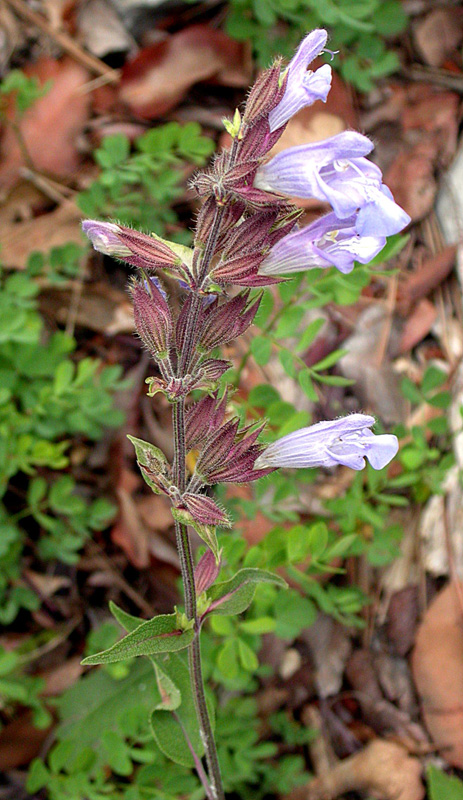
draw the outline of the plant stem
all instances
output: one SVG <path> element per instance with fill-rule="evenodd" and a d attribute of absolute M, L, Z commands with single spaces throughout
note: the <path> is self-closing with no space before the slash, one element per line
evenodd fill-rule
<path fill-rule="evenodd" d="M 216 746 L 206 701 L 202 671 L 200 644 L 200 625 L 197 613 L 193 557 L 187 527 L 176 521 L 175 525 L 177 545 L 179 554 L 185 599 L 185 610 L 188 619 L 194 621 L 194 638 L 188 649 L 190 679 L 197 715 L 201 739 L 204 746 L 211 792 L 215 800 L 225 800 Z M 185 400 L 181 397 L 173 405 L 174 451 L 173 477 L 180 494 L 184 493 L 186 486 Z M 202 303 L 200 292 L 193 294 L 185 329 L 183 345 L 177 368 L 177 378 L 183 379 L 189 372 L 195 345 L 195 334 Z M 217 205 L 199 266 L 198 277 L 198 285 L 201 290 L 215 251 L 224 213 L 224 205 Z M 238 147 L 236 138 L 230 151 L 229 162 L 231 167 L 234 162 Z"/>
<path fill-rule="evenodd" d="M 211 790 L 215 800 L 224 800 L 224 795 L 217 752 L 213 733 L 206 702 L 201 662 L 200 641 L 200 627 L 197 615 L 193 557 L 187 527 L 176 521 L 175 527 L 185 598 L 185 608 L 187 617 L 194 620 L 195 637 L 188 649 L 189 666 L 191 685 L 196 708 L 201 738 L 204 746 L 209 778 L 211 786 Z M 184 492 L 186 484 L 185 414 L 185 400 L 182 398 L 173 405 L 174 446 L 175 455 L 174 466 L 174 480 L 180 492 Z"/>

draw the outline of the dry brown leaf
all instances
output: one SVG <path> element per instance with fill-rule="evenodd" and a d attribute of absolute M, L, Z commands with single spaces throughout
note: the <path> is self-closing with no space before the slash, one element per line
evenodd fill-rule
<path fill-rule="evenodd" d="M 361 751 L 339 762 L 325 774 L 318 776 L 306 787 L 296 790 L 285 800 L 332 800 L 350 791 L 360 791 L 377 800 L 423 800 L 425 793 L 421 779 L 421 765 L 418 759 L 410 756 L 404 748 L 397 744 L 377 738 L 369 744 Z"/>
<path fill-rule="evenodd" d="M 419 301 L 406 321 L 400 337 L 399 348 L 399 352 L 403 354 L 409 353 L 412 349 L 428 335 L 432 328 L 437 316 L 437 310 L 434 304 L 429 300 L 424 298 Z"/>
<path fill-rule="evenodd" d="M 112 541 L 123 549 L 130 562 L 139 569 L 145 569 L 149 564 L 149 550 L 148 546 L 149 530 L 141 519 L 133 493 L 139 485 L 139 478 L 130 470 L 123 467 L 120 473 L 118 486 L 116 488 L 116 494 L 119 504 L 119 515 L 111 531 Z"/>
<path fill-rule="evenodd" d="M 412 668 L 416 686 L 421 702 L 424 718 L 429 732 L 434 742 L 448 763 L 456 767 L 463 768 L 463 611 L 459 602 L 455 584 L 449 583 L 435 598 L 427 610 L 418 631 L 415 647 L 412 658 Z M 463 591 L 463 584 L 459 585 Z"/>
<path fill-rule="evenodd" d="M 385 177 L 385 182 L 390 188 L 397 203 L 407 211 L 414 221 L 421 219 L 431 210 L 434 202 L 437 186 L 434 176 L 434 165 L 437 153 L 437 147 L 430 141 L 424 141 L 402 150 L 387 171 Z"/>
<path fill-rule="evenodd" d="M 107 335 L 115 335 L 119 333 L 132 333 L 134 329 L 133 314 L 133 307 L 125 293 L 111 286 L 107 283 L 92 283 L 86 287 L 80 298 L 76 314 L 76 324 Z M 51 288 L 44 291 L 41 296 L 41 305 L 51 313 L 59 323 L 66 324 L 72 299 L 70 290 L 66 289 Z"/>
<path fill-rule="evenodd" d="M 20 123 L 21 133 L 34 169 L 62 177 L 74 173 L 80 161 L 77 142 L 87 120 L 90 108 L 90 94 L 79 93 L 79 89 L 89 80 L 89 72 L 73 59 L 68 57 L 57 60 L 44 56 L 32 66 L 26 69 L 28 75 L 37 77 L 41 85 L 50 80 L 52 85 L 48 92 L 26 111 Z M 7 125 L 1 144 L 2 162 L 0 169 L 0 187 L 3 192 L 9 191 L 18 180 L 20 168 L 25 164 L 20 145 L 12 127 Z"/>
<path fill-rule="evenodd" d="M 0 732 L 0 771 L 4 772 L 29 764 L 31 760 L 39 754 L 50 732 L 50 728 L 45 729 L 38 729 L 33 725 L 31 711 L 26 711 L 16 716 L 16 718 L 4 726 Z"/>
<path fill-rule="evenodd" d="M 362 404 L 369 408 L 387 423 L 402 422 L 405 416 L 406 404 L 400 389 L 400 378 L 392 367 L 390 359 L 397 354 L 400 332 L 397 318 L 391 316 L 387 309 L 378 304 L 372 304 L 365 309 L 358 318 L 354 331 L 343 343 L 343 348 L 346 352 L 339 361 L 339 368 L 343 376 L 356 381 L 356 391 Z M 386 336 L 385 358 L 381 354 L 381 343 Z"/>
<path fill-rule="evenodd" d="M 462 18 L 457 8 L 449 9 L 442 8 L 433 10 L 417 23 L 414 29 L 413 37 L 419 53 L 426 64 L 436 67 L 442 66 L 446 58 L 451 55 L 461 42 L 463 34 L 462 23 Z"/>
<path fill-rule="evenodd" d="M 368 725 L 379 735 L 393 734 L 403 740 L 423 743 L 426 739 L 425 733 L 416 723 L 412 722 L 408 713 L 398 708 L 384 697 L 383 692 L 378 681 L 378 670 L 374 662 L 373 653 L 366 649 L 359 649 L 354 652 L 348 661 L 346 667 L 346 677 L 356 692 L 363 716 Z"/>
<path fill-rule="evenodd" d="M 44 696 L 59 696 L 76 682 L 85 669 L 81 663 L 81 656 L 76 656 L 61 663 L 41 676 L 45 680 L 45 684 L 43 692 Z"/>
<path fill-rule="evenodd" d="M 318 696 L 322 698 L 329 697 L 338 693 L 342 685 L 344 670 L 352 649 L 352 644 L 345 627 L 327 615 L 320 613 L 314 624 L 302 631 L 300 638 L 308 645 L 315 673 L 315 682 Z"/>
<path fill-rule="evenodd" d="M 24 575 L 41 596 L 47 598 L 52 597 L 55 593 L 64 588 L 67 588 L 71 585 L 71 581 L 69 577 L 65 576 L 42 574 L 31 570 L 25 570 Z"/>
<path fill-rule="evenodd" d="M 102 59 L 110 53 L 128 51 L 133 45 L 133 40 L 121 20 L 120 15 L 114 6 L 107 0 L 90 0 L 78 7 L 77 24 L 79 39 L 87 50 Z"/>
<path fill-rule="evenodd" d="M 83 245 L 83 239 L 80 226 L 82 215 L 72 204 L 63 204 L 51 212 L 31 219 L 12 224 L 7 214 L 0 214 L 0 238 L 2 242 L 2 262 L 6 266 L 18 269 L 24 269 L 31 253 L 35 251 L 48 252 L 51 248 L 61 246 L 69 242 Z"/>
<path fill-rule="evenodd" d="M 452 92 L 435 91 L 429 85 L 422 85 L 417 93 L 411 94 L 410 101 L 405 105 L 401 117 L 401 123 L 407 137 L 411 142 L 418 136 L 429 139 L 437 146 L 438 167 L 448 163 L 456 151 L 459 123 L 459 107 L 460 103 L 458 95 Z"/>
<path fill-rule="evenodd" d="M 149 119 L 160 117 L 179 103 L 186 94 L 191 86 L 199 82 L 213 79 L 222 85 L 242 88 L 248 86 L 251 76 L 248 62 L 246 46 L 230 39 L 226 34 L 208 25 L 195 25 L 184 29 L 159 42 L 142 49 L 133 59 L 126 62 L 123 70 L 120 93 L 121 100 L 137 115 Z"/>
<path fill-rule="evenodd" d="M 393 593 L 390 599 L 387 612 L 387 635 L 395 650 L 401 656 L 405 656 L 412 647 L 414 640 L 418 617 L 418 591 L 416 585 L 408 585 L 402 589 Z"/>

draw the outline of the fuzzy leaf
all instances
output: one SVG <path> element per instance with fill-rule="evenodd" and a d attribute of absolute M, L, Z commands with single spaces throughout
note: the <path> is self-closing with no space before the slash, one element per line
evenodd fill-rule
<path fill-rule="evenodd" d="M 160 615 L 144 622 L 109 649 L 85 658 L 82 664 L 91 665 L 116 662 L 137 656 L 177 651 L 189 646 L 195 634 L 192 630 L 179 630 L 177 618 L 175 614 L 169 615 Z"/>
<path fill-rule="evenodd" d="M 181 702 L 181 695 L 180 691 L 163 667 L 162 658 L 167 658 L 159 655 L 158 659 L 151 655 L 149 657 L 152 662 L 161 699 L 159 703 L 155 705 L 153 710 L 167 710 L 172 711 L 178 708 Z M 111 612 L 119 624 L 129 633 L 137 629 L 144 621 L 126 612 L 120 608 L 111 600 L 109 606 Z"/>
<path fill-rule="evenodd" d="M 171 512 L 175 520 L 184 525 L 192 526 L 196 532 L 200 537 L 212 551 L 215 557 L 217 563 L 218 563 L 220 556 L 215 527 L 211 525 L 205 525 L 200 523 L 195 520 L 188 510 L 172 507 Z"/>
<path fill-rule="evenodd" d="M 163 483 L 162 477 L 169 475 L 169 465 L 165 455 L 161 450 L 152 444 L 132 436 L 128 435 L 127 437 L 132 443 L 135 449 L 137 461 L 143 478 L 155 494 L 161 494 Z M 159 474 L 159 484 L 157 479 Z"/>
<path fill-rule="evenodd" d="M 159 707 L 151 714 L 151 726 L 154 737 L 159 748 L 167 757 L 176 763 L 186 767 L 194 767 L 193 758 L 184 736 L 186 734 L 196 754 L 201 758 L 204 753 L 204 747 L 201 740 L 194 701 L 192 693 L 188 668 L 184 657 L 180 655 L 170 655 L 162 669 L 166 676 L 177 689 L 181 696 L 181 703 L 175 711 L 175 716 L 170 710 L 164 710 Z M 212 703 L 206 697 L 212 725 L 214 723 L 214 709 Z"/>
<path fill-rule="evenodd" d="M 168 466 L 168 462 L 163 452 L 158 448 L 152 444 L 144 441 L 144 440 L 128 435 L 127 437 L 132 443 L 135 449 L 138 463 L 143 466 L 147 467 L 152 470 L 156 469 L 163 470 Z"/>
<path fill-rule="evenodd" d="M 256 588 L 259 583 L 273 583 L 283 588 L 287 588 L 286 582 L 279 576 L 268 571 L 255 568 L 246 568 L 238 571 L 232 579 L 213 585 L 208 593 L 211 604 L 207 613 L 211 613 L 223 615 L 233 615 L 241 613 L 248 608 L 253 599 Z"/>

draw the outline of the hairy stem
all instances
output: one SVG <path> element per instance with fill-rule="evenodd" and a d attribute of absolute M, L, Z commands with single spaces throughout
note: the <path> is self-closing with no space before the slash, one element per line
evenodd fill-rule
<path fill-rule="evenodd" d="M 215 742 L 206 701 L 202 671 L 200 645 L 200 626 L 197 615 L 193 557 L 187 527 L 176 521 L 175 527 L 185 598 L 185 607 L 187 618 L 194 621 L 195 636 L 188 650 L 190 678 L 196 709 L 201 738 L 204 746 L 211 792 L 215 800 L 225 800 L 224 792 Z M 187 478 L 186 471 L 185 416 L 185 398 L 181 397 L 173 406 L 174 452 L 173 477 L 180 494 L 185 491 Z M 178 360 L 177 377 L 181 379 L 187 375 L 190 367 L 195 345 L 195 332 L 201 307 L 201 296 L 198 292 L 193 295 L 188 317 L 186 323 L 182 351 Z M 217 205 L 199 266 L 198 277 L 198 284 L 201 290 L 213 258 L 219 235 L 225 207 L 221 205 Z M 230 151 L 229 164 L 233 164 L 237 154 L 238 144 L 236 138 Z"/>
<path fill-rule="evenodd" d="M 189 666 L 191 685 L 196 708 L 201 738 L 204 745 L 207 765 L 212 794 L 216 800 L 224 800 L 224 795 L 216 747 L 206 702 L 202 672 L 200 645 L 200 627 L 197 615 L 193 557 L 187 527 L 176 521 L 176 537 L 180 560 L 185 599 L 185 608 L 187 617 L 194 620 L 195 637 L 188 649 Z M 175 456 L 174 463 L 174 478 L 177 486 L 182 493 L 186 489 L 186 458 L 184 413 L 185 409 L 185 402 L 183 398 L 173 405 L 174 445 Z"/>

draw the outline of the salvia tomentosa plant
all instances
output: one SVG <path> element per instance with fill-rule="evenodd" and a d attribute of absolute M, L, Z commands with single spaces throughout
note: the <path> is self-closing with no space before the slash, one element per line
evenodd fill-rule
<path fill-rule="evenodd" d="M 193 184 L 202 201 L 191 249 L 111 223 L 87 220 L 82 226 L 97 250 L 124 260 L 139 270 L 131 283 L 136 329 L 157 365 L 158 374 L 149 380 L 149 395 L 161 392 L 172 405 L 174 440 L 173 464 L 153 445 L 131 436 L 141 471 L 151 489 L 171 499 L 185 595 L 185 611 L 141 621 L 113 606 L 113 613 L 129 634 L 107 650 L 87 658 L 85 664 L 111 663 L 143 654 L 152 658 L 160 694 L 151 719 L 156 740 L 173 739 L 195 766 L 209 800 L 223 800 L 224 795 L 213 732 L 212 705 L 207 701 L 202 677 L 200 638 L 201 625 L 210 614 L 238 615 L 251 603 L 257 583 L 268 582 L 285 585 L 281 578 L 264 570 L 244 568 L 226 582 L 218 582 L 220 559 L 215 528 L 231 526 L 225 512 L 209 494 L 209 487 L 221 483 L 254 481 L 280 467 L 332 467 L 339 463 L 360 471 L 367 458 L 374 469 L 382 469 L 395 455 L 399 446 L 395 435 L 373 435 L 374 417 L 360 413 L 316 424 L 289 434 L 265 447 L 258 441 L 265 422 L 240 428 L 239 419 L 227 417 L 227 392 L 219 393 L 218 381 L 231 364 L 212 351 L 240 336 L 252 323 L 261 299 L 256 288 L 285 280 L 280 276 L 296 271 L 333 265 L 343 272 L 352 271 L 355 261 L 366 263 L 382 250 L 388 236 L 400 231 L 411 221 L 382 183 L 380 170 L 365 158 L 374 146 L 365 136 L 350 130 L 319 143 L 291 148 L 269 159 L 269 153 L 290 119 L 300 108 L 327 97 L 332 76 L 329 64 L 308 72 L 308 64 L 325 49 L 327 32 L 316 29 L 304 39 L 286 70 L 279 61 L 262 74 L 251 90 L 243 112 L 224 124 L 233 139 L 230 149 L 219 154 L 210 170 L 197 174 Z M 307 227 L 299 227 L 300 212 L 288 197 L 316 197 L 331 204 L 333 211 Z M 174 313 L 160 279 L 164 274 L 177 279 L 185 297 L 179 313 Z M 208 548 L 195 568 L 188 528 L 195 529 Z M 191 690 L 185 682 L 186 665 L 181 650 L 187 650 Z M 196 389 L 205 390 L 202 398 L 191 403 L 189 395 Z M 195 463 L 192 473 L 187 468 L 187 455 L 193 451 Z"/>

